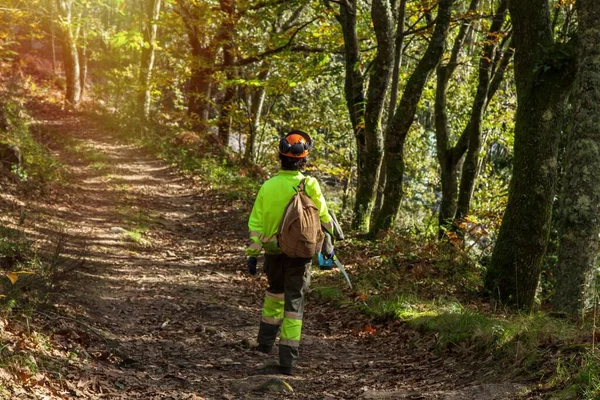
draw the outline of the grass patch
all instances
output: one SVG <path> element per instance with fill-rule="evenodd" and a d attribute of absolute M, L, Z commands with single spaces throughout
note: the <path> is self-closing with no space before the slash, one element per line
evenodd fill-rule
<path fill-rule="evenodd" d="M 89 167 L 93 170 L 100 172 L 103 172 L 108 170 L 108 165 L 103 162 L 95 162 L 91 164 L 90 165 Z"/>
<path fill-rule="evenodd" d="M 147 240 L 144 238 L 144 234 L 148 231 L 144 228 L 136 228 L 132 230 L 126 230 L 125 235 L 126 238 L 135 243 L 140 245 L 144 245 L 147 244 Z"/>
<path fill-rule="evenodd" d="M 148 244 L 148 241 L 145 237 L 150 228 L 154 224 L 155 218 L 147 210 L 129 205 L 120 205 L 117 210 L 127 228 L 123 232 L 123 238 L 137 244 L 142 245 Z"/>
<path fill-rule="evenodd" d="M 311 292 L 311 296 L 321 301 L 326 302 L 331 302 L 335 304 L 335 302 L 340 301 L 345 297 L 344 293 L 338 288 L 334 287 L 314 287 Z"/>

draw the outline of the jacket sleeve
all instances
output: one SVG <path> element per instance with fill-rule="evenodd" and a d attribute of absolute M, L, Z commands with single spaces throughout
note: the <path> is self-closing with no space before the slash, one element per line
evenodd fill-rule
<path fill-rule="evenodd" d="M 257 257 L 261 251 L 263 246 L 261 239 L 263 236 L 263 205 L 262 186 L 258 194 L 251 212 L 248 224 L 250 235 L 250 244 L 246 249 L 245 254 L 250 257 L 252 256 Z"/>
<path fill-rule="evenodd" d="M 327 231 L 329 234 L 333 235 L 333 225 L 332 220 L 327 207 L 326 201 L 323 195 L 319 184 L 316 179 L 311 177 L 312 178 L 307 178 L 306 185 L 306 192 L 313 201 L 319 210 L 319 214 L 322 225 Z"/>

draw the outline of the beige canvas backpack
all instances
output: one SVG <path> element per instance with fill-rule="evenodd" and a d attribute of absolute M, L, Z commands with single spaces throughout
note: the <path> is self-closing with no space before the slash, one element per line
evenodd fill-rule
<path fill-rule="evenodd" d="M 288 256 L 294 258 L 311 258 L 320 251 L 324 239 L 324 235 L 322 231 L 318 208 L 313 201 L 305 192 L 306 177 L 300 183 L 296 192 L 285 209 L 283 217 L 277 237 L 279 246 L 282 252 Z"/>

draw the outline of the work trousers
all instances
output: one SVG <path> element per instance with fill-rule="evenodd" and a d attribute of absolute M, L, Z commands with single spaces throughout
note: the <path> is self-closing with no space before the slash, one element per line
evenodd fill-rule
<path fill-rule="evenodd" d="M 279 360 L 282 367 L 292 368 L 296 366 L 299 353 L 299 346 L 301 335 L 304 304 L 304 297 L 310 283 L 310 269 L 312 260 L 303 258 L 291 258 L 283 254 L 275 255 L 267 254 L 265 258 L 265 269 L 269 284 L 264 301 L 262 316 L 258 336 L 258 344 L 270 349 L 274 344 L 279 330 L 281 330 L 279 344 Z"/>

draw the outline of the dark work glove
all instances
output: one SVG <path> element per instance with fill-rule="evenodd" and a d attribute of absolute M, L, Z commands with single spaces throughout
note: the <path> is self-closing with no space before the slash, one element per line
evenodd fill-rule
<path fill-rule="evenodd" d="M 257 271 L 257 258 L 255 257 L 248 257 L 247 262 L 247 267 L 248 271 L 251 275 L 255 275 Z"/>

